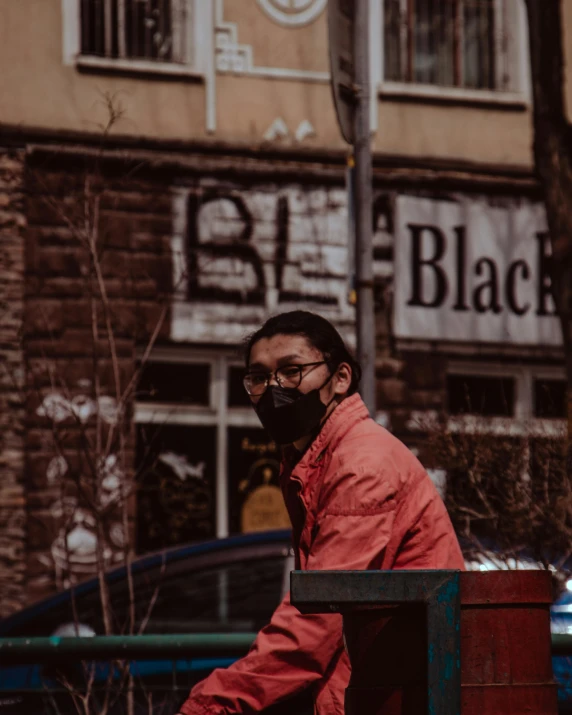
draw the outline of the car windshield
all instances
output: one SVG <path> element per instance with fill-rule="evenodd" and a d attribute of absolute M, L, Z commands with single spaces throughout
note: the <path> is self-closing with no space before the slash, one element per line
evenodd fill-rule
<path fill-rule="evenodd" d="M 129 591 L 126 578 L 111 585 L 113 633 L 189 633 L 206 632 L 257 631 L 267 623 L 282 597 L 288 549 L 285 544 L 275 544 L 271 554 L 250 550 L 230 549 L 223 553 L 208 554 L 208 559 L 191 556 L 174 562 L 137 573 L 134 580 L 135 625 L 130 629 Z M 75 630 L 74 623 L 79 623 L 86 634 L 90 631 L 99 635 L 105 632 L 98 589 L 95 583 L 87 592 L 82 588 L 73 605 L 70 597 L 63 597 L 50 608 L 30 609 L 30 616 L 8 632 L 12 636 L 46 636 Z"/>

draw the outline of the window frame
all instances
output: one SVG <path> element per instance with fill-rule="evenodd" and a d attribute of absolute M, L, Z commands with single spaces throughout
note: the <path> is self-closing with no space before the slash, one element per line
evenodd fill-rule
<path fill-rule="evenodd" d="M 565 427 L 565 418 L 540 418 L 534 416 L 534 379 L 565 379 L 564 367 L 544 365 L 501 364 L 452 361 L 447 366 L 447 375 L 463 375 L 510 378 L 514 379 L 515 388 L 514 417 L 484 417 L 477 415 L 448 416 L 448 430 L 456 432 L 469 432 L 505 436 L 520 436 L 528 433 L 532 436 L 557 437 Z"/>
<path fill-rule="evenodd" d="M 188 18 L 191 26 L 188 36 L 188 59 L 186 63 L 164 62 L 153 60 L 102 57 L 81 54 L 81 0 L 62 0 L 62 8 L 63 64 L 69 66 L 73 66 L 79 70 L 95 72 L 99 71 L 135 74 L 160 74 L 174 77 L 202 79 L 207 75 L 209 68 L 209 48 L 212 53 L 212 38 L 214 34 L 212 0 L 180 0 L 187 3 L 189 8 Z"/>
<path fill-rule="evenodd" d="M 229 349 L 210 350 L 201 348 L 184 350 L 163 346 L 154 349 L 149 362 L 170 364 L 175 363 L 210 364 L 211 378 L 208 406 L 138 401 L 134 404 L 134 423 L 139 424 L 156 424 L 194 426 L 213 426 L 216 430 L 215 526 L 215 534 L 218 539 L 229 535 L 228 483 L 227 464 L 229 427 L 247 427 L 262 428 L 254 411 L 249 407 L 230 407 L 227 403 L 228 384 L 230 367 L 243 365 L 235 350 Z M 137 357 L 142 358 L 142 352 Z"/>
<path fill-rule="evenodd" d="M 372 80 L 375 95 L 382 99 L 391 99 L 458 104 L 475 104 L 510 109 L 524 109 L 531 104 L 531 83 L 528 56 L 528 41 L 526 13 L 522 3 L 517 0 L 506 0 L 509 4 L 503 25 L 511 28 L 510 41 L 506 53 L 509 77 L 509 88 L 500 90 L 478 89 L 437 85 L 412 82 L 398 82 L 385 79 L 384 68 L 385 25 L 384 18 L 385 0 L 370 0 L 371 19 L 370 42 L 373 49 L 371 54 Z M 495 9 L 497 16 L 502 16 L 501 7 L 502 0 L 495 0 Z M 381 32 L 381 42 L 375 34 Z M 496 47 L 502 49 L 501 43 L 497 41 Z"/>
<path fill-rule="evenodd" d="M 480 415 L 447 415 L 446 429 L 451 433 L 485 434 L 501 437 L 519 437 L 523 436 L 557 438 L 564 437 L 566 428 L 566 418 L 540 418 L 534 416 L 534 400 L 533 383 L 534 379 L 566 379 L 564 366 L 555 365 L 483 362 L 452 360 L 447 363 L 446 375 L 470 375 L 486 377 L 506 377 L 515 379 L 515 400 L 513 417 L 484 417 Z M 425 410 L 412 410 L 406 424 L 407 430 L 415 434 L 440 428 L 442 414 L 446 412 L 445 407 L 440 411 L 431 409 Z"/>

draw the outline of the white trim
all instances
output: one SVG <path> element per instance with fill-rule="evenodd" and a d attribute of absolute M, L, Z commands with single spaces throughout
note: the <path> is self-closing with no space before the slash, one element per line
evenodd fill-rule
<path fill-rule="evenodd" d="M 247 75 L 261 78 L 282 79 L 328 83 L 330 78 L 329 72 L 318 72 L 276 67 L 257 67 L 254 63 L 252 45 L 239 44 L 237 24 L 224 20 L 224 0 L 215 0 L 215 35 L 216 71 L 221 74 Z"/>
<path fill-rule="evenodd" d="M 189 348 L 182 348 L 179 346 L 164 345 L 154 347 L 149 362 L 188 363 L 211 363 L 223 356 L 230 365 L 241 365 L 240 361 L 236 357 L 236 353 L 231 349 L 227 349 Z M 136 359 L 141 359 L 144 351 L 138 347 L 136 354 Z"/>
<path fill-rule="evenodd" d="M 283 68 L 251 67 L 248 74 L 255 77 L 279 79 L 286 79 L 306 81 L 326 83 L 330 82 L 330 74 L 327 72 L 320 72 Z"/>
<path fill-rule="evenodd" d="M 214 53 L 213 42 L 213 0 L 180 0 L 187 3 L 188 8 L 187 19 L 188 26 L 185 35 L 187 40 L 185 51 L 187 63 L 159 62 L 144 60 L 131 60 L 124 58 L 115 59 L 81 54 L 81 29 L 80 0 L 61 0 L 62 16 L 62 32 L 63 64 L 68 65 L 75 65 L 86 69 L 127 71 L 162 74 L 174 76 L 201 78 L 205 76 Z"/>
<path fill-rule="evenodd" d="M 508 364 L 501 364 L 457 361 L 448 363 L 447 375 L 485 376 L 512 378 L 515 384 L 514 407 L 514 416 L 509 418 L 486 418 L 477 415 L 455 416 L 449 418 L 450 429 L 454 431 L 462 431 L 463 425 L 467 425 L 467 431 L 486 431 L 486 425 L 490 426 L 491 433 L 524 435 L 529 433 L 539 436 L 545 433 L 549 436 L 554 436 L 566 422 L 561 419 L 538 418 L 534 416 L 534 403 L 533 384 L 535 379 L 565 379 L 564 367 L 542 365 Z"/>
<path fill-rule="evenodd" d="M 454 433 L 475 434 L 509 437 L 534 437 L 559 438 L 565 436 L 565 420 L 532 419 L 525 421 L 520 421 L 513 418 L 487 417 L 469 416 L 459 416 L 449 418 L 447 424 L 448 430 Z"/>
<path fill-rule="evenodd" d="M 218 426 L 218 414 L 212 409 L 207 407 L 154 403 L 136 402 L 134 409 L 134 421 L 138 424 L 162 424 L 167 425 L 214 426 Z"/>
<path fill-rule="evenodd" d="M 406 98 L 430 100 L 449 101 L 457 103 L 462 102 L 505 105 L 526 107 L 528 102 L 526 96 L 519 92 L 507 92 L 487 90 L 479 90 L 423 84 L 383 81 L 379 87 L 379 95 L 383 98 Z"/>
<path fill-rule="evenodd" d="M 453 416 L 447 419 L 446 430 L 452 433 L 478 434 L 502 437 L 533 437 L 560 438 L 566 435 L 566 420 L 542 419 L 537 418 L 519 421 L 514 418 L 502 417 L 486 417 L 471 415 Z M 406 424 L 406 428 L 412 432 L 426 432 L 443 428 L 439 418 L 439 414 L 434 410 L 413 410 Z"/>
<path fill-rule="evenodd" d="M 146 74 L 158 74 L 200 79 L 202 79 L 202 73 L 187 65 L 149 60 L 114 59 L 87 55 L 78 55 L 75 61 L 75 65 L 80 68 L 98 70 L 114 70 L 120 72 L 130 72 Z"/>
<path fill-rule="evenodd" d="M 380 87 L 383 78 L 384 66 L 383 41 L 382 33 L 383 31 L 383 13 L 382 0 L 369 0 L 369 44 L 370 66 L 370 131 L 373 136 L 378 128 L 378 114 L 379 108 L 377 87 Z"/>
<path fill-rule="evenodd" d="M 144 424 L 185 425 L 194 426 L 220 426 L 220 417 L 216 409 L 190 405 L 179 405 L 144 402 L 137 402 L 135 406 L 134 417 L 135 424 Z M 245 427 L 260 428 L 260 422 L 252 409 L 248 408 L 228 407 L 226 412 L 225 423 L 226 427 Z M 377 416 L 381 425 L 388 426 L 388 414 L 380 411 Z M 211 394 L 216 394 L 216 386 L 212 387 Z"/>
<path fill-rule="evenodd" d="M 480 362 L 462 361 L 450 361 L 447 366 L 447 370 L 448 374 L 486 376 L 514 377 L 522 373 L 527 372 L 531 373 L 534 377 L 561 379 L 565 379 L 565 371 L 564 367 L 547 365 L 521 364 L 508 363 L 504 364 Z"/>
<path fill-rule="evenodd" d="M 201 0 L 201 2 L 195 2 L 193 27 L 194 35 L 195 67 L 204 76 L 205 84 L 205 126 L 207 133 L 214 133 L 216 129 L 216 81 L 215 58 L 215 11 L 213 0 Z"/>
<path fill-rule="evenodd" d="M 78 0 L 61 0 L 62 24 L 62 38 L 63 54 L 62 61 L 65 66 L 73 66 L 75 63 L 80 51 L 80 39 L 81 35 L 80 16 L 80 8 Z"/>
<path fill-rule="evenodd" d="M 216 488 L 215 492 L 216 498 L 216 538 L 223 538 L 228 536 L 229 530 L 228 498 L 227 449 L 228 445 L 226 412 L 227 408 L 226 390 L 227 382 L 227 372 L 224 358 L 219 358 L 215 364 L 215 373 L 212 379 L 214 383 L 214 396 L 218 417 L 218 425 L 216 437 Z"/>
<path fill-rule="evenodd" d="M 246 408 L 248 407 L 241 408 L 229 407 L 227 413 L 226 421 L 227 427 L 249 427 L 261 429 L 261 424 L 256 414 L 252 408 Z"/>

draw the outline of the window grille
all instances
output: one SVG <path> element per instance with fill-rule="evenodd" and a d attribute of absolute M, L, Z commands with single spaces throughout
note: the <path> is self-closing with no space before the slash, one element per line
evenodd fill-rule
<path fill-rule="evenodd" d="M 185 64 L 190 62 L 189 43 L 189 13 L 190 3 L 186 0 L 81 0 L 81 54 L 111 59 L 138 60 Z"/>
<path fill-rule="evenodd" d="M 384 53 L 385 79 L 391 81 L 486 90 L 508 90 L 509 75 L 508 66 L 507 4 L 513 0 L 384 0 Z"/>

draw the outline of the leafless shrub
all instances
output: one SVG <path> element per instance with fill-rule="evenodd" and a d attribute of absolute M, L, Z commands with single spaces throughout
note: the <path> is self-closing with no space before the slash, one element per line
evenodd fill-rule
<path fill-rule="evenodd" d="M 492 554 L 509 566 L 524 557 L 558 573 L 561 582 L 566 576 L 567 561 L 572 553 L 572 486 L 567 479 L 565 465 L 565 429 L 543 424 L 518 425 L 505 422 L 502 430 L 492 419 L 469 417 L 435 420 L 427 430 L 426 456 L 428 462 L 444 470 L 447 474 L 445 503 L 468 560 Z"/>

